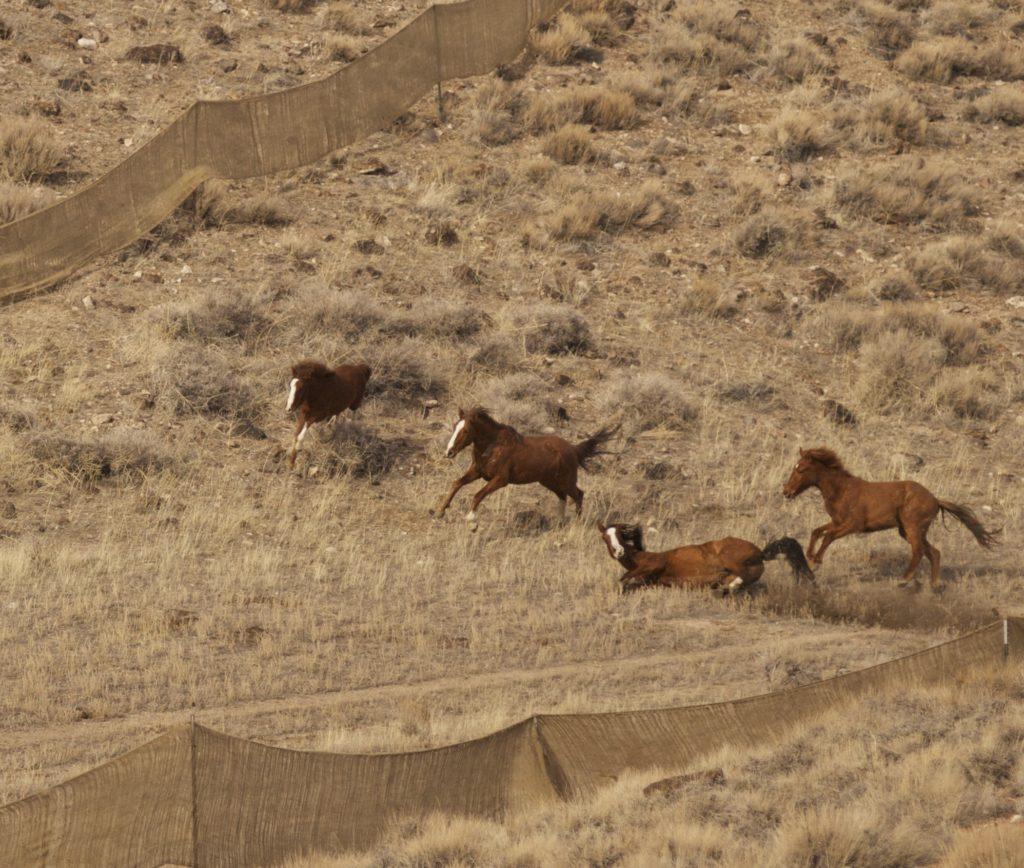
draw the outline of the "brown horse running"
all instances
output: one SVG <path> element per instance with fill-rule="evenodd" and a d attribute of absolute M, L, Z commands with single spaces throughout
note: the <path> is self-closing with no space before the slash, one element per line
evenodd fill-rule
<path fill-rule="evenodd" d="M 472 524 L 476 522 L 476 512 L 483 498 L 506 486 L 538 483 L 559 497 L 563 517 L 568 498 L 573 498 L 578 516 L 582 509 L 583 493 L 577 486 L 578 469 L 599 452 L 600 447 L 614 436 L 615 428 L 605 428 L 586 440 L 574 445 L 557 436 L 523 436 L 512 427 L 498 422 L 484 408 L 476 407 L 467 412 L 460 409 L 446 452 L 447 458 L 453 458 L 469 444 L 473 444 L 473 457 L 468 470 L 457 480 L 436 513 L 437 517 L 442 517 L 455 495 L 464 486 L 481 478 L 488 481 L 475 495 L 466 520 Z"/>
<path fill-rule="evenodd" d="M 325 420 L 332 420 L 345 410 L 356 411 L 362 402 L 371 371 L 367 365 L 342 365 L 332 369 L 320 362 L 311 360 L 304 360 L 293 364 L 286 411 L 296 410 L 298 415 L 292 447 L 289 454 L 289 465 L 294 467 L 299 447 L 310 426 Z"/>
<path fill-rule="evenodd" d="M 834 451 L 826 448 L 800 449 L 800 458 L 783 489 L 786 498 L 793 499 L 812 486 L 819 489 L 831 521 L 812 530 L 806 556 L 813 565 L 820 565 L 825 551 L 836 540 L 854 533 L 871 533 L 895 527 L 911 547 L 911 559 L 902 580 L 916 591 L 921 585 L 914 577 L 923 555 L 928 558 L 931 569 L 931 588 L 940 590 L 940 551 L 926 540 L 929 527 L 939 512 L 951 514 L 970 530 L 980 545 L 989 549 L 996 541 L 997 532 L 987 531 L 973 512 L 966 506 L 938 499 L 922 485 L 912 481 L 869 482 L 850 474 Z M 820 538 L 820 545 L 815 552 L 815 545 Z"/>
<path fill-rule="evenodd" d="M 620 579 L 623 594 L 651 586 L 707 588 L 719 590 L 723 596 L 747 589 L 762 577 L 765 562 L 783 556 L 787 559 L 797 583 L 805 580 L 814 585 L 815 577 L 805 559 L 799 543 L 790 537 L 783 537 L 769 543 L 762 549 L 747 541 L 732 536 L 696 545 L 689 545 L 662 552 L 650 552 L 645 550 L 640 526 L 628 524 L 614 524 L 598 526 L 610 556 L 628 570 Z"/>

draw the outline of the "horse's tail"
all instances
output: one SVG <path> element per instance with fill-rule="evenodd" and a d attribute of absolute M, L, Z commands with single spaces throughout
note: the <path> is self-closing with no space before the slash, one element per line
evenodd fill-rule
<path fill-rule="evenodd" d="M 1000 530 L 992 531 L 987 530 L 971 509 L 963 505 L 954 503 L 949 501 L 939 500 L 938 505 L 943 514 L 948 512 L 968 528 L 982 547 L 989 548 L 998 543 L 997 536 Z"/>
<path fill-rule="evenodd" d="M 807 561 L 802 548 L 798 541 L 790 537 L 782 537 L 769 543 L 762 549 L 763 560 L 774 560 L 780 556 L 784 556 L 793 572 L 797 583 L 805 580 L 815 585 L 815 576 Z"/>
<path fill-rule="evenodd" d="M 573 447 L 575 451 L 579 465 L 584 468 L 588 460 L 597 455 L 604 454 L 599 448 L 618 434 L 619 426 L 608 426 L 600 430 L 589 438 L 577 444 Z"/>

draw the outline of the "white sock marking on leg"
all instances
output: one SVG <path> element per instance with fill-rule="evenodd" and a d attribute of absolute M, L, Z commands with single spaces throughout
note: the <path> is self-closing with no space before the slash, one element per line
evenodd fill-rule
<path fill-rule="evenodd" d="M 618 538 L 617 533 L 617 528 L 611 527 L 606 530 L 606 534 L 611 544 L 616 557 L 616 558 L 620 558 L 624 556 L 625 550 Z"/>

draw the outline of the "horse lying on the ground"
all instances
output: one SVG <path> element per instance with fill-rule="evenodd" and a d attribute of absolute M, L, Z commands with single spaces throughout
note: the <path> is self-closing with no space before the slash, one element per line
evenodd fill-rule
<path fill-rule="evenodd" d="M 332 369 L 320 362 L 311 360 L 304 360 L 293 364 L 286 411 L 297 410 L 298 415 L 293 444 L 289 454 L 289 466 L 294 467 L 297 454 L 301 443 L 310 426 L 325 420 L 333 420 L 345 410 L 357 410 L 363 399 L 371 372 L 367 365 L 342 365 Z"/>
<path fill-rule="evenodd" d="M 793 499 L 812 486 L 819 489 L 831 521 L 813 530 L 807 548 L 807 557 L 811 564 L 820 565 L 825 551 L 836 540 L 854 533 L 869 533 L 895 528 L 911 547 L 911 560 L 903 576 L 903 584 L 917 591 L 921 586 L 914 576 L 923 555 L 928 558 L 931 569 L 931 586 L 933 591 L 941 590 L 939 550 L 926 540 L 929 527 L 939 512 L 949 513 L 968 528 L 982 547 L 989 548 L 996 543 L 998 531 L 987 531 L 969 507 L 936 498 L 930 491 L 914 481 L 870 482 L 854 476 L 848 472 L 835 452 L 824 447 L 800 451 L 800 458 L 783 489 L 786 499 Z M 815 545 L 820 538 L 820 545 L 815 552 Z"/>
<path fill-rule="evenodd" d="M 718 590 L 724 595 L 747 589 L 762 577 L 765 562 L 784 555 L 792 570 L 797 583 L 805 580 L 813 584 L 815 579 L 798 542 L 790 537 L 782 537 L 767 544 L 763 549 L 745 540 L 729 537 L 696 545 L 689 545 L 662 552 L 645 551 L 641 527 L 629 524 L 614 524 L 607 526 L 599 525 L 601 535 L 612 558 L 619 562 L 627 571 L 620 579 L 623 594 L 649 586 L 708 588 Z"/>
<path fill-rule="evenodd" d="M 476 407 L 465 413 L 461 408 L 446 450 L 447 457 L 453 458 L 469 444 L 473 444 L 473 457 L 468 470 L 457 480 L 436 513 L 438 518 L 443 515 L 457 492 L 465 485 L 483 477 L 488 483 L 474 495 L 471 509 L 466 518 L 472 525 L 476 520 L 476 512 L 482 500 L 490 494 L 510 484 L 516 485 L 538 483 L 559 497 L 562 517 L 569 497 L 575 502 L 577 516 L 582 511 L 583 493 L 577 486 L 578 469 L 586 465 L 587 460 L 599 453 L 600 447 L 614 436 L 615 428 L 604 428 L 591 437 L 574 445 L 557 436 L 523 436 L 512 427 L 498 422 L 484 408 Z"/>

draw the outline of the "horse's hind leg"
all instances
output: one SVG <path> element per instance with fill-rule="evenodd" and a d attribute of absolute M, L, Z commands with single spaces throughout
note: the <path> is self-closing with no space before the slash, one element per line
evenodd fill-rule
<path fill-rule="evenodd" d="M 940 575 L 940 570 L 941 556 L 938 549 L 924 539 L 925 554 L 929 561 L 931 576 L 931 588 L 933 592 L 938 593 L 942 591 L 943 587 Z"/>
<path fill-rule="evenodd" d="M 924 532 L 919 528 L 904 528 L 907 540 L 911 547 L 911 558 L 902 580 L 904 586 L 911 587 L 916 590 L 920 587 L 920 583 L 915 579 L 915 574 L 929 544 L 924 540 Z"/>
<path fill-rule="evenodd" d="M 578 518 L 582 512 L 584 492 L 577 487 L 574 486 L 574 490 L 570 495 L 575 503 L 576 515 Z"/>

